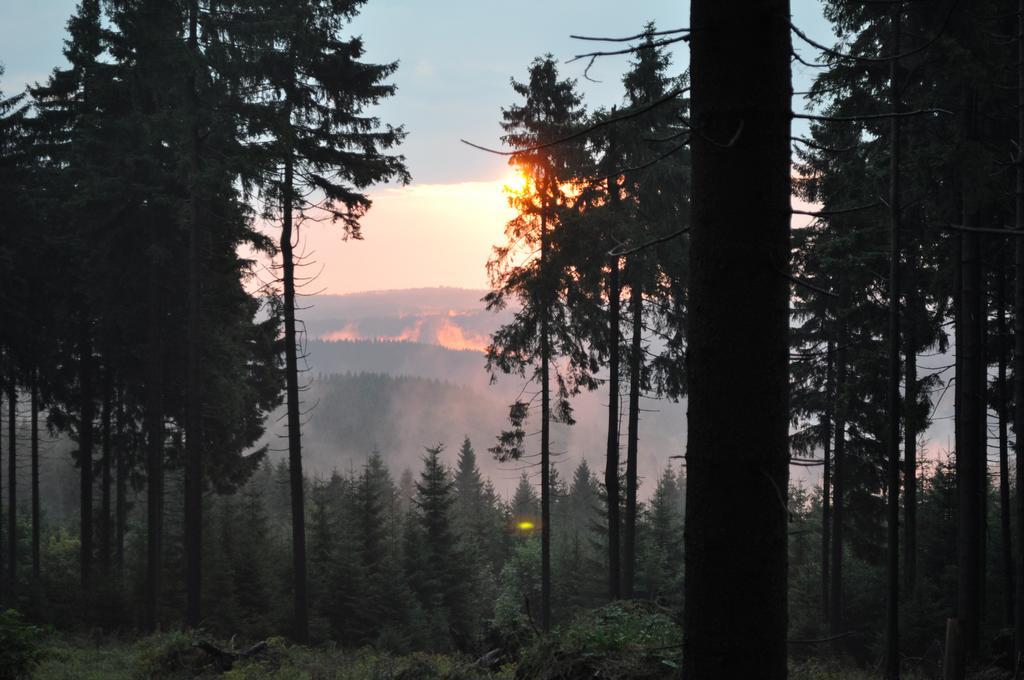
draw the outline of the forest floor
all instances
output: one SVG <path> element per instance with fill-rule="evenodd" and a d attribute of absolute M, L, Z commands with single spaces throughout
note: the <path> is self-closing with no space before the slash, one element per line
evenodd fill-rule
<path fill-rule="evenodd" d="M 267 650 L 255 657 L 238 663 L 229 671 L 220 671 L 209 654 L 197 648 L 192 637 L 183 633 L 168 633 L 128 642 L 97 641 L 79 637 L 55 636 L 46 641 L 44 660 L 30 676 L 35 680 L 185 680 L 220 678 L 224 680 L 531 680 L 600 678 L 614 680 L 679 677 L 677 665 L 638 663 L 629 653 L 611 657 L 597 652 L 553 653 L 546 668 L 510 663 L 488 670 L 483 668 L 470 656 L 418 653 L 393 655 L 368 649 L 344 651 L 332 646 L 306 647 L 289 644 L 281 638 L 270 638 Z M 792 665 L 789 680 L 873 680 L 880 676 L 876 673 L 811 661 Z M 969 676 L 972 680 L 1002 680 L 1012 676 L 991 671 Z M 904 674 L 905 680 L 924 680 L 936 677 L 930 674 Z"/>
<path fill-rule="evenodd" d="M 548 636 L 527 635 L 518 651 L 503 658 L 491 653 L 482 658 L 456 654 L 415 653 L 400 655 L 368 649 L 342 649 L 332 644 L 312 647 L 291 644 L 282 638 L 270 638 L 259 652 L 233 664 L 230 670 L 218 666 L 217 653 L 204 650 L 197 637 L 184 632 L 172 632 L 131 640 L 51 634 L 43 641 L 42 660 L 31 676 L 38 680 L 178 680 L 219 677 L 228 680 L 546 680 L 573 678 L 602 678 L 609 680 L 677 677 L 679 670 L 681 629 L 662 609 L 639 603 L 617 603 L 579 615 L 575 622 Z M 241 650 L 246 646 L 220 641 L 212 643 L 220 650 Z"/>
<path fill-rule="evenodd" d="M 131 642 L 91 641 L 84 638 L 54 637 L 46 644 L 46 658 L 30 677 L 36 680 L 183 680 L 219 678 L 229 680 L 510 680 L 597 678 L 617 680 L 678 677 L 678 671 L 668 666 L 632 666 L 628 653 L 599 669 L 598 655 L 554 656 L 553 664 L 543 671 L 508 663 L 491 670 L 482 669 L 471 657 L 420 653 L 393 655 L 368 650 L 344 651 L 334 647 L 305 647 L 288 644 L 281 638 L 270 639 L 267 651 L 255 658 L 238 663 L 228 672 L 219 671 L 209 655 L 194 647 L 194 639 L 182 633 L 168 633 Z M 875 673 L 813 662 L 806 662 L 791 666 L 790 680 L 873 680 L 880 676 Z M 973 680 L 1002 680 L 1011 676 L 990 672 L 968 676 Z M 904 674 L 905 680 L 924 680 L 936 677 L 930 674 Z"/>
<path fill-rule="evenodd" d="M 91 637 L 49 632 L 41 641 L 41 661 L 30 677 L 39 680 L 189 680 L 197 678 L 221 678 L 231 680 L 565 680 L 597 678 L 605 680 L 671 679 L 680 676 L 682 629 L 666 609 L 638 602 L 619 602 L 580 614 L 574 622 L 544 637 L 528 631 L 517 651 L 500 658 L 494 653 L 479 657 L 455 654 L 394 654 L 367 648 L 346 650 L 331 644 L 312 647 L 292 644 L 280 637 L 269 638 L 249 657 L 227 664 L 219 663 L 218 654 L 236 655 L 247 646 L 233 641 L 217 641 L 180 631 L 127 640 L 101 635 Z M 791 663 L 790 680 L 867 680 L 880 675 L 838 664 L 835 659 L 809 659 Z M 969 676 L 972 680 L 1004 680 L 1013 674 L 991 669 Z M 903 674 L 906 680 L 925 680 L 937 677 L 938 669 Z"/>
<path fill-rule="evenodd" d="M 432 678 L 463 680 L 514 678 L 514 672 L 508 668 L 492 673 L 475 666 L 472 659 L 449 655 L 416 654 L 397 656 L 367 650 L 343 651 L 334 647 L 305 647 L 289 644 L 279 638 L 270 639 L 266 650 L 253 658 L 236 663 L 227 671 L 220 669 L 211 655 L 195 646 L 193 638 L 183 633 L 170 633 L 122 643 L 106 641 L 96 644 L 84 639 L 61 638 L 51 640 L 47 645 L 45 658 L 31 676 L 36 680 L 190 680 L 196 678 L 221 678 L 225 680 L 425 680 Z"/>

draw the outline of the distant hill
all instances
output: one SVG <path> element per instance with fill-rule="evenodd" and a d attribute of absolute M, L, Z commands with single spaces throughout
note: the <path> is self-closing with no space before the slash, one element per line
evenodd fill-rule
<path fill-rule="evenodd" d="M 509 311 L 497 313 L 487 311 L 481 299 L 487 291 L 450 288 L 430 288 L 337 295 L 311 296 L 300 314 L 309 338 L 324 340 L 378 340 L 415 342 L 438 345 L 454 349 L 468 349 L 481 351 L 486 347 L 490 333 L 511 316 Z"/>
<path fill-rule="evenodd" d="M 481 350 L 491 332 L 511 317 L 511 311 L 487 312 L 480 301 L 485 291 L 440 288 L 310 297 L 300 316 L 306 324 L 310 387 L 303 395 L 306 424 L 302 432 L 307 469 L 324 474 L 362 464 L 372 449 L 378 448 L 396 474 L 407 466 L 416 469 L 425 446 L 446 443 L 451 463 L 464 434 L 471 436 L 483 469 L 501 491 L 510 493 L 525 463 L 497 464 L 486 451 L 507 423 L 507 406 L 522 393 L 523 380 L 517 376 L 502 376 L 491 385 Z M 583 394 L 573 399 L 577 425 L 552 427 L 552 446 L 560 472 L 567 477 L 582 457 L 601 470 L 606 447 L 607 397 L 603 391 Z M 641 495 L 645 497 L 671 456 L 682 455 L 685 438 L 685 408 L 682 404 L 645 399 L 641 416 L 641 475 L 645 480 Z M 530 450 L 539 448 L 536 419 L 527 422 Z M 281 422 L 274 423 L 271 441 L 280 449 Z"/>

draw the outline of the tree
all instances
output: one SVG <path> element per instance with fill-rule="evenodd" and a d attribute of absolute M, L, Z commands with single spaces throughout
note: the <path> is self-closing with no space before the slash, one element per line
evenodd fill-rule
<path fill-rule="evenodd" d="M 363 4 L 362 0 L 306 0 L 286 4 L 253 1 L 244 5 L 242 16 L 235 20 L 245 29 L 242 60 L 253 68 L 246 73 L 250 97 L 246 109 L 252 149 L 261 159 L 260 169 L 246 178 L 258 187 L 265 202 L 265 213 L 281 222 L 280 245 L 287 416 L 289 445 L 295 621 L 293 634 L 300 642 L 308 638 L 304 501 L 301 447 L 299 387 L 299 336 L 296 329 L 296 286 L 294 245 L 299 225 L 322 214 L 342 223 L 345 238 L 360 238 L 360 219 L 372 205 L 364 190 L 375 183 L 392 179 L 409 181 L 402 157 L 383 153 L 399 144 L 404 135 L 403 129 L 385 126 L 364 110 L 394 93 L 394 86 L 386 83 L 398 64 L 371 64 L 361 61 L 364 50 L 361 38 L 344 39 L 341 33 Z"/>
<path fill-rule="evenodd" d="M 788 1 L 765 0 L 740 6 L 697 0 L 691 5 L 692 126 L 701 132 L 691 140 L 693 177 L 690 259 L 690 329 L 687 372 L 689 394 L 685 544 L 684 674 L 689 678 L 758 676 L 764 678 L 786 678 L 788 423 L 788 348 L 791 50 Z M 743 201 L 735 200 L 735 187 L 744 187 Z"/>
<path fill-rule="evenodd" d="M 653 359 L 663 376 L 661 394 L 675 398 L 682 394 L 680 374 L 682 347 L 679 339 L 685 336 L 685 281 L 686 237 L 681 233 L 688 222 L 688 151 L 679 120 L 686 114 L 686 101 L 680 98 L 623 123 L 621 158 L 622 168 L 640 168 L 623 174 L 624 204 L 628 233 L 622 234 L 627 243 L 643 243 L 675 233 L 672 239 L 627 255 L 624 279 L 630 290 L 628 306 L 631 333 L 628 346 L 628 373 L 629 377 L 625 490 L 626 498 L 623 528 L 623 596 L 633 597 L 636 563 L 636 544 L 640 403 L 642 392 L 651 388 L 651 378 L 644 343 L 645 328 L 651 327 L 666 340 L 664 351 Z M 655 23 L 644 26 L 648 33 L 629 70 L 623 77 L 626 106 L 639 109 L 663 98 L 674 87 L 683 89 L 686 77 L 672 78 L 668 75 L 671 60 L 664 47 L 654 45 Z M 676 333 L 665 338 L 659 327 L 674 327 Z M 676 187 L 675 191 L 663 191 L 664 186 Z M 645 295 L 648 299 L 649 309 L 645 309 Z"/>
<path fill-rule="evenodd" d="M 75 434 L 78 446 L 76 455 L 80 473 L 80 579 L 83 590 L 91 587 L 93 567 L 93 454 L 96 369 L 94 339 L 96 310 L 103 297 L 102 289 L 89 285 L 96 272 L 96 242 L 110 199 L 103 191 L 104 174 L 99 169 L 100 158 L 94 152 L 105 142 L 108 131 L 101 118 L 110 105 L 110 90 L 102 84 L 112 68 L 101 60 L 104 50 L 99 0 L 82 0 L 68 23 L 69 38 L 63 51 L 69 63 L 69 69 L 54 71 L 47 83 L 31 90 L 37 111 L 35 122 L 39 153 L 46 158 L 54 185 L 48 196 L 50 218 L 67 220 L 66 235 L 75 245 L 61 254 L 69 278 L 64 283 L 75 291 L 66 303 L 74 312 L 74 330 L 63 328 L 62 339 L 76 354 L 75 378 L 77 390 L 63 395 L 71 410 L 76 412 Z"/>
<path fill-rule="evenodd" d="M 427 448 L 423 459 L 424 467 L 416 484 L 414 520 L 418 528 L 419 552 L 407 553 L 405 558 L 419 561 L 418 571 L 419 583 L 414 586 L 423 609 L 440 617 L 433 625 L 432 643 L 445 645 L 465 643 L 467 634 L 465 614 L 466 608 L 464 583 L 468 575 L 464 569 L 454 536 L 452 524 L 452 509 L 455 502 L 454 483 L 449 471 L 440 460 L 443 445 Z M 443 635 L 436 627 L 443 624 Z"/>
<path fill-rule="evenodd" d="M 1015 434 L 1015 453 L 1016 541 L 1018 548 L 1016 567 L 1015 636 L 1015 667 L 1019 669 L 1024 658 L 1024 437 L 1019 435 L 1024 432 L 1024 276 L 1019 275 L 1024 269 L 1024 165 L 1017 165 L 1015 175 L 1014 228 L 1022 234 L 1015 239 L 1014 260 L 1017 274 L 1014 281 L 1013 400 L 1013 426 Z M 1017 144 L 1021 144 L 1024 139 L 1024 0 L 1020 0 L 1018 10 L 1017 73 Z"/>
<path fill-rule="evenodd" d="M 525 378 L 527 366 L 533 367 L 529 382 L 537 382 L 540 400 L 541 536 L 541 623 L 544 631 L 550 628 L 551 595 L 550 510 L 550 421 L 573 423 L 567 396 L 578 388 L 555 368 L 556 402 L 552 411 L 551 396 L 552 359 L 558 355 L 569 356 L 571 365 L 588 364 L 578 338 L 572 333 L 560 295 L 565 283 L 565 265 L 557 250 L 560 210 L 570 204 L 566 184 L 576 178 L 582 152 L 578 144 L 556 144 L 516 154 L 510 159 L 528 181 L 522 194 L 510 196 L 510 203 L 519 214 L 505 226 L 509 244 L 496 248 L 488 266 L 492 289 L 485 298 L 489 310 L 502 310 L 512 297 L 521 304 L 512 321 L 493 333 L 487 351 L 487 367 L 490 372 L 517 373 Z M 503 109 L 503 142 L 520 151 L 559 140 L 580 125 L 583 113 L 573 80 L 559 80 L 555 61 L 549 56 L 533 60 L 527 84 L 512 80 L 512 87 L 526 102 Z M 492 451 L 500 460 L 522 459 L 525 434 L 522 429 L 531 405 L 518 400 L 509 408 L 512 430 L 503 432 Z M 519 261 L 520 247 L 539 254 L 523 263 Z"/>

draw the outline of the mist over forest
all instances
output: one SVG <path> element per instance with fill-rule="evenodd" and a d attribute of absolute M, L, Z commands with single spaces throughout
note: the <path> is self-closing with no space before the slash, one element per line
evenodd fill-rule
<path fill-rule="evenodd" d="M 510 314 L 494 314 L 483 309 L 484 291 L 449 289 L 422 289 L 305 298 L 304 318 L 309 388 L 302 397 L 308 411 L 304 432 L 305 457 L 312 473 L 323 475 L 362 466 L 371 452 L 377 450 L 396 477 L 406 469 L 416 470 L 425 447 L 446 444 L 445 462 L 452 466 L 463 437 L 468 437 L 481 451 L 494 445 L 496 435 L 506 427 L 508 405 L 522 392 L 522 383 L 509 375 L 492 382 L 485 368 L 484 346 L 464 349 L 467 339 L 486 339 Z M 559 453 L 554 463 L 565 477 L 586 457 L 593 466 L 603 457 L 606 441 L 607 400 L 597 391 L 583 393 L 573 400 L 576 426 L 555 424 L 551 447 Z M 685 405 L 665 399 L 645 399 L 641 433 L 649 452 L 641 462 L 641 496 L 647 499 L 664 469 L 683 454 Z M 480 456 L 480 469 L 502 495 L 511 496 L 520 477 L 520 463 L 500 463 L 490 456 Z M 285 430 L 279 426 L 268 431 L 272 459 L 280 445 Z M 347 329 L 345 338 L 337 339 L 341 329 Z"/>

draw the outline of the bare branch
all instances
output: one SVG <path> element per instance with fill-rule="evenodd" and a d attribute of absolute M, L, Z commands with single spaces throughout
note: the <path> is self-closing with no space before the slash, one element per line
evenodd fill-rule
<path fill-rule="evenodd" d="M 620 250 L 621 246 L 612 249 L 606 254 L 610 257 L 627 256 L 658 244 L 666 242 L 689 232 L 689 227 L 687 227 L 671 233 L 642 243 L 638 245 L 625 250 Z"/>
<path fill-rule="evenodd" d="M 619 50 L 590 52 L 576 55 L 572 58 L 566 61 L 566 63 L 572 63 L 581 59 L 590 58 L 592 63 L 595 58 L 609 56 L 615 56 L 634 53 L 646 49 L 651 49 L 689 40 L 689 35 L 685 35 L 676 37 L 641 43 L 642 44 Z"/>
<path fill-rule="evenodd" d="M 876 114 L 867 114 L 852 116 L 826 116 L 811 114 L 792 113 L 792 117 L 798 119 L 829 122 L 856 122 L 868 120 L 899 118 L 929 114 L 945 114 L 952 115 L 951 111 L 945 109 L 935 108 L 931 108 L 900 112 L 892 112 Z"/>
<path fill-rule="evenodd" d="M 590 36 L 570 35 L 570 38 L 579 40 L 609 42 L 628 42 L 653 36 L 668 35 L 684 33 L 688 34 L 691 29 L 683 28 L 678 29 L 672 29 L 657 31 L 649 31 L 626 37 L 618 38 L 592 37 Z"/>
<path fill-rule="evenodd" d="M 599 129 L 619 122 L 637 117 L 673 100 L 690 89 L 688 87 L 676 89 L 651 102 L 625 111 L 619 115 L 605 118 L 569 135 L 555 140 L 530 147 L 508 151 L 493 149 L 462 139 L 460 141 L 469 146 L 492 154 L 510 157 L 538 151 L 583 137 Z"/>
<path fill-rule="evenodd" d="M 881 204 L 875 203 L 858 206 L 842 209 L 815 211 L 810 211 L 791 209 L 790 213 L 794 215 L 803 215 L 817 217 L 822 217 L 840 215 L 868 210 L 879 206 Z"/>

